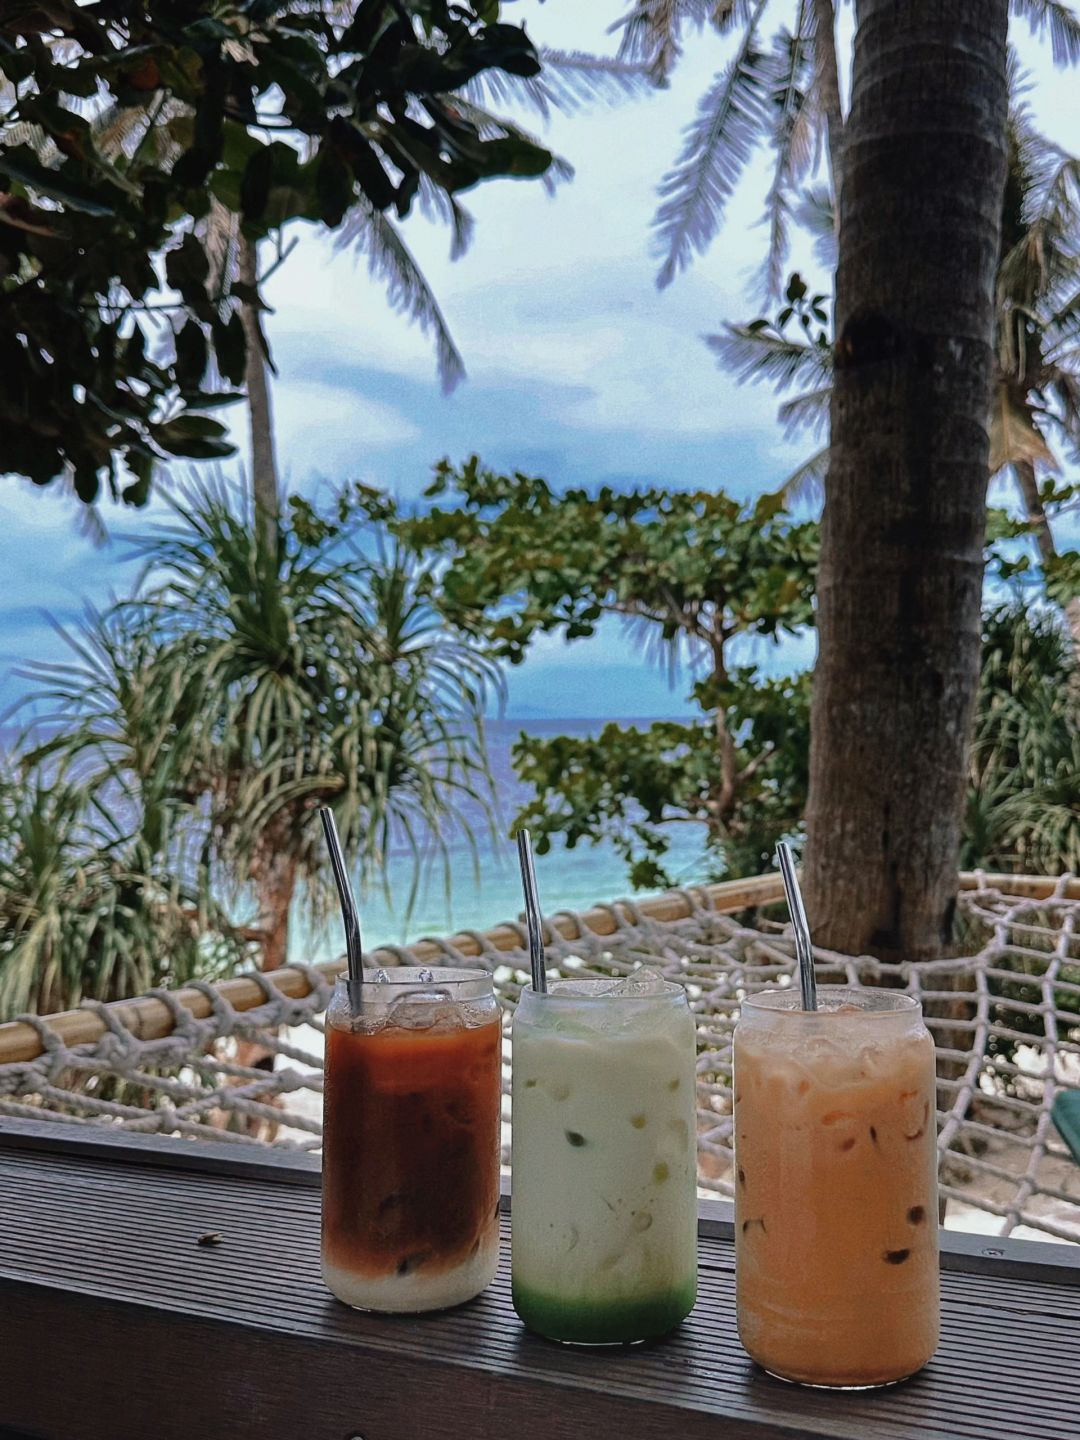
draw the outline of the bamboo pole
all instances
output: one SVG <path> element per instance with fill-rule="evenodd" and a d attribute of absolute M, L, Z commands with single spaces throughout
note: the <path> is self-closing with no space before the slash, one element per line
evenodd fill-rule
<path fill-rule="evenodd" d="M 783 885 L 778 873 L 691 888 L 717 913 L 732 913 L 746 908 L 783 901 Z M 153 997 L 143 996 L 111 1003 L 107 1009 L 125 1027 L 141 1040 L 160 1038 L 170 1033 L 174 1025 L 169 1007 Z M 963 871 L 959 877 L 960 890 L 991 888 L 1021 898 L 1048 899 L 1058 882 L 1046 877 Z M 106 1023 L 90 1010 L 71 1010 L 44 1017 L 49 1027 L 68 1047 L 97 1041 L 106 1033 Z M 0 1023 L 0 1065 L 36 1059 L 43 1050 L 37 1031 L 25 1022 Z M 692 911 L 684 892 L 673 891 L 637 903 L 637 910 L 655 922 L 668 923 L 688 916 Z M 241 976 L 218 983 L 217 992 L 239 1012 L 255 1008 L 266 999 L 257 981 Z M 602 936 L 616 932 L 620 918 L 631 918 L 623 901 L 595 907 L 580 916 L 586 931 Z M 287 965 L 273 972 L 274 983 L 287 997 L 302 998 L 311 991 L 304 972 Z M 522 931 L 504 923 L 484 933 L 487 945 L 504 952 L 522 948 Z M 433 941 L 422 940 L 403 949 L 415 965 L 442 963 L 446 958 L 442 947 Z M 211 1014 L 210 1000 L 199 990 L 185 988 L 175 992 L 176 999 L 199 1020 Z M 574 940 L 584 933 L 573 915 L 559 913 L 547 922 L 565 939 Z M 448 941 L 461 955 L 476 956 L 483 952 L 474 935 L 459 932 Z M 387 967 L 402 964 L 399 951 L 377 950 L 369 958 Z M 336 978 L 344 963 L 337 959 L 315 967 L 328 979 Z M 1064 888 L 1065 898 L 1080 899 L 1080 879 L 1069 879 Z"/>
<path fill-rule="evenodd" d="M 780 876 L 766 875 L 694 888 L 711 908 L 725 914 L 783 898 Z M 174 1029 L 170 1009 L 157 998 L 144 996 L 110 1003 L 108 1011 L 140 1040 L 162 1038 Z M 71 1010 L 44 1017 L 49 1027 L 68 1047 L 101 1039 L 108 1027 L 98 1014 L 88 1010 Z M 43 1052 L 37 1030 L 24 1022 L 0 1023 L 0 1064 L 32 1060 Z M 241 976 L 218 983 L 215 990 L 238 1011 L 256 1008 L 267 998 L 259 984 L 248 977 Z M 692 909 L 684 894 L 674 891 L 638 903 L 636 908 L 652 920 L 664 923 L 687 917 Z M 614 933 L 620 927 L 613 910 L 629 920 L 629 914 L 620 901 L 611 906 L 597 906 L 581 916 L 586 931 L 602 936 Z M 304 973 L 291 965 L 273 971 L 273 983 L 288 997 L 303 998 L 311 988 Z M 403 948 L 415 965 L 446 963 L 445 951 L 435 941 L 423 940 Z M 504 923 L 487 932 L 484 937 L 489 945 L 504 952 L 522 948 L 522 931 Z M 211 1015 L 209 998 L 198 989 L 182 988 L 174 996 L 198 1020 Z M 572 941 L 583 934 L 573 915 L 553 915 L 548 922 L 563 937 Z M 478 956 L 483 950 L 474 935 L 460 933 L 450 937 L 449 943 L 464 956 Z M 379 950 L 369 956 L 374 963 L 390 967 L 402 964 L 400 951 Z M 328 980 L 342 972 L 344 961 L 339 959 L 315 966 Z"/>

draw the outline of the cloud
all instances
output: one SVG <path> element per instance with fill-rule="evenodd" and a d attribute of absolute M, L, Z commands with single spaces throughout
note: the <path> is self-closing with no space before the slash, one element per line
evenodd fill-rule
<path fill-rule="evenodd" d="M 282 470 L 306 476 L 314 471 L 339 479 L 356 474 L 357 466 L 364 464 L 368 453 L 408 443 L 420 436 L 419 427 L 392 405 L 364 395 L 361 389 L 325 380 L 297 379 L 291 366 L 283 370 L 281 383 L 276 386 L 273 399 L 276 445 Z M 232 416 L 233 433 L 246 457 L 249 449 L 245 413 Z"/>

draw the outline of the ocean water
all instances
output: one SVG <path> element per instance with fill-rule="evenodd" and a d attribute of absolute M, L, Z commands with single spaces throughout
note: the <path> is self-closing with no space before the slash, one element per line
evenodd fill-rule
<path fill-rule="evenodd" d="M 510 823 L 533 792 L 518 780 L 511 764 L 511 748 L 519 734 L 588 736 L 598 734 L 607 720 L 572 719 L 487 721 L 488 748 L 500 816 L 495 840 L 482 825 L 477 827 L 477 856 L 462 835 L 450 840 L 449 890 L 442 860 L 422 866 L 419 886 L 410 911 L 408 903 L 413 874 L 412 857 L 402 848 L 390 854 L 384 886 L 374 885 L 360 900 L 363 937 L 366 949 L 433 935 L 447 935 L 461 928 L 485 929 L 520 915 L 522 902 L 516 845 L 509 837 Z M 610 844 L 580 844 L 572 851 L 556 840 L 548 854 L 536 856 L 537 885 L 543 910 L 578 909 L 633 893 L 639 900 L 653 891 L 630 891 L 625 864 Z M 298 902 L 290 934 L 290 960 L 313 963 L 342 954 L 344 934 L 336 920 L 316 930 Z M 702 832 L 695 826 L 672 825 L 668 869 L 680 883 L 694 883 L 707 877 Z M 18 732 L 12 727 L 0 727 L 0 753 L 13 751 Z M 651 722 L 637 719 L 618 723 L 644 728 Z"/>
<path fill-rule="evenodd" d="M 501 816 L 499 841 L 480 834 L 478 874 L 466 840 L 459 838 L 451 843 L 451 887 L 447 896 L 442 862 L 425 868 L 411 914 L 406 909 L 412 874 L 412 859 L 404 852 L 390 854 L 387 877 L 390 899 L 375 888 L 360 901 L 364 947 L 403 942 L 427 935 L 446 935 L 463 928 L 485 929 L 521 914 L 522 901 L 516 846 L 507 833 L 514 817 L 533 792 L 513 774 L 511 748 L 521 731 L 540 736 L 597 734 L 607 722 L 593 719 L 528 720 L 489 720 L 488 747 Z M 549 854 L 536 856 L 537 884 L 544 912 L 565 908 L 580 909 L 630 893 L 625 864 L 608 842 L 593 846 L 582 843 L 571 851 L 556 839 Z M 672 825 L 668 869 L 682 883 L 694 883 L 706 877 L 703 834 L 696 826 Z M 343 952 L 343 935 L 336 923 L 313 933 L 299 914 L 291 932 L 290 959 L 312 962 L 330 958 Z M 635 719 L 624 723 L 644 727 L 650 722 Z M 654 892 L 633 892 L 637 899 Z"/>

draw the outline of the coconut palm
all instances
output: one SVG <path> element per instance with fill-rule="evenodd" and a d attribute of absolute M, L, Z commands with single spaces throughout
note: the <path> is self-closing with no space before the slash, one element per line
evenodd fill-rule
<path fill-rule="evenodd" d="M 1037 130 L 1025 99 L 1028 84 L 1015 58 L 1011 56 L 1007 179 L 1002 218 L 1002 255 L 997 274 L 995 326 L 996 361 L 991 419 L 990 475 L 1012 481 L 1044 567 L 1052 572 L 1059 556 L 1043 498 L 1042 483 L 1063 468 L 1063 457 L 1080 455 L 1080 160 Z M 782 485 L 781 493 L 820 502 L 829 453 L 827 437 L 832 376 L 832 348 L 824 295 L 810 295 L 800 277 L 792 276 L 778 320 L 733 324 L 706 339 L 721 364 L 741 381 L 769 383 L 786 397 L 777 413 L 789 437 L 805 431 L 820 444 Z M 827 196 L 817 191 L 806 211 L 826 265 L 835 264 L 834 232 Z M 1064 605 L 1075 649 L 1080 657 L 1080 598 L 1072 597 Z"/>
<path fill-rule="evenodd" d="M 663 288 L 709 248 L 722 226 L 728 201 L 753 158 L 764 148 L 771 151 L 772 177 L 763 218 L 770 239 L 761 278 L 770 297 L 780 294 L 791 222 L 805 219 L 804 208 L 825 155 L 826 192 L 834 198 L 839 192 L 846 118 L 841 95 L 836 37 L 837 19 L 843 0 L 636 0 L 616 27 L 620 33 L 619 58 L 646 67 L 658 83 L 666 83 L 677 64 L 688 34 L 708 29 L 734 39 L 733 57 L 700 99 L 697 116 L 686 129 L 682 152 L 659 186 L 660 202 L 654 221 L 654 251 L 659 262 L 658 283 Z M 1063 0 L 1011 0 L 1011 14 L 1050 42 L 1054 63 L 1074 65 L 1080 60 L 1080 16 Z M 766 22 L 779 21 L 770 32 Z"/>
<path fill-rule="evenodd" d="M 805 889 L 823 943 L 846 953 L 912 960 L 936 956 L 950 935 L 961 833 L 968 740 L 976 697 L 993 358 L 994 286 L 1006 170 L 1008 0 L 859 0 L 850 116 L 844 132 L 836 295 L 836 363 L 830 419 L 830 454 L 817 589 L 818 652 L 812 697 Z"/>
<path fill-rule="evenodd" d="M 499 677 L 482 655 L 435 620 L 428 601 L 429 577 L 400 551 L 359 554 L 332 525 L 276 522 L 273 552 L 257 539 L 251 500 L 218 488 L 173 501 L 174 521 L 143 543 L 148 569 L 141 595 L 87 621 L 69 636 L 74 658 L 60 665 L 34 666 L 36 730 L 49 736 L 30 756 L 32 764 L 66 763 L 90 792 L 120 795 L 154 834 L 183 824 L 188 845 L 196 851 L 196 872 L 216 894 L 252 893 L 257 914 L 244 935 L 259 939 L 266 968 L 285 963 L 292 903 L 302 889 L 318 914 L 328 901 L 328 879 L 315 809 L 332 805 L 347 849 L 356 854 L 361 884 L 383 879 L 390 848 L 403 845 L 413 861 L 414 889 L 422 867 L 432 856 L 448 867 L 451 834 L 471 838 L 490 810 L 481 716 Z"/>

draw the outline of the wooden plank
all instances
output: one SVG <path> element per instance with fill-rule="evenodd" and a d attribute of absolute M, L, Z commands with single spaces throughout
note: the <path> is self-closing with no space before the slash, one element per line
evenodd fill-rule
<path fill-rule="evenodd" d="M 986 889 L 995 890 L 1009 896 L 1031 899 L 1046 899 L 1051 897 L 1059 888 L 1059 879 L 1051 877 L 1017 874 L 1002 872 L 961 872 L 959 878 L 959 888 L 964 891 Z M 1073 900 L 1080 899 L 1080 877 L 1069 877 L 1061 888 L 1062 898 Z"/>
<path fill-rule="evenodd" d="M 113 1127 L 40 1122 L 0 1117 L 0 1155 L 22 1153 L 108 1161 L 152 1168 L 158 1171 L 177 1170 L 293 1184 L 318 1190 L 321 1180 L 321 1158 L 318 1154 L 267 1147 L 201 1143 L 165 1136 L 136 1134 Z M 942 1267 L 953 1271 L 1080 1285 L 1080 1246 L 1051 1242 L 1036 1242 L 954 1231 L 941 1232 Z M 699 1232 L 704 1238 L 733 1240 L 733 1205 L 727 1200 L 701 1198 L 698 1205 Z M 504 1174 L 502 1184 L 504 1209 L 509 1211 L 510 1179 Z"/>
<path fill-rule="evenodd" d="M 947 1268 L 943 1277 L 943 1341 L 938 1357 L 922 1375 L 894 1390 L 838 1395 L 782 1385 L 756 1370 L 741 1351 L 735 1332 L 730 1207 L 710 1205 L 702 1224 L 700 1302 L 691 1319 L 667 1343 L 599 1353 L 548 1344 L 525 1333 L 512 1313 L 505 1260 L 494 1286 L 473 1304 L 438 1316 L 382 1318 L 353 1313 L 327 1296 L 318 1278 L 318 1193 L 311 1185 L 236 1160 L 211 1172 L 177 1168 L 176 1142 L 147 1139 L 113 1153 L 23 1144 L 6 1129 L 0 1143 L 0 1424 L 53 1440 L 188 1440 L 194 1434 L 238 1440 L 472 1440 L 567 1440 L 595 1429 L 637 1438 L 739 1436 L 749 1440 L 980 1440 L 1008 1433 L 1029 1440 L 1063 1440 L 1074 1432 L 1072 1398 L 1080 1384 L 1080 1287 L 1045 1283 L 1038 1271 L 1016 1280 L 988 1265 L 978 1273 Z M 197 1246 L 204 1230 L 222 1233 L 220 1246 Z"/>
<path fill-rule="evenodd" d="M 783 891 L 779 876 L 770 875 L 692 888 L 718 913 L 730 913 L 782 899 Z M 141 1040 L 159 1038 L 172 1032 L 173 1020 L 169 1008 L 160 1000 L 144 996 L 115 1002 L 108 1009 Z M 618 927 L 617 915 L 631 919 L 627 902 L 617 901 L 610 906 L 597 906 L 580 916 L 585 930 L 573 915 L 559 912 L 547 921 L 564 939 L 575 940 L 587 932 L 602 936 L 613 934 Z M 46 1017 L 49 1027 L 69 1046 L 97 1041 L 108 1029 L 96 1012 L 71 1010 Z M 40 1055 L 43 1047 L 35 1028 L 13 1020 L 0 1025 L 0 1065 L 30 1060 Z M 651 920 L 666 923 L 688 916 L 692 910 L 685 893 L 674 891 L 636 903 L 636 909 Z M 240 976 L 221 982 L 216 989 L 236 1010 L 245 1011 L 263 1003 L 266 997 L 257 981 Z M 285 995 L 303 999 L 312 989 L 304 972 L 289 965 L 273 971 L 273 981 Z M 438 942 L 423 939 L 405 949 L 411 963 L 434 965 L 447 963 L 447 952 Z M 522 934 L 517 928 L 503 924 L 485 933 L 485 943 L 502 953 L 522 947 Z M 210 999 L 200 990 L 185 988 L 175 992 L 177 1000 L 199 1019 L 211 1014 Z M 464 957 L 475 957 L 483 951 L 474 934 L 458 933 L 446 942 Z M 379 949 L 372 953 L 373 962 L 390 967 L 401 964 L 401 951 Z M 340 959 L 315 966 L 330 981 L 341 972 L 344 962 Z"/>

